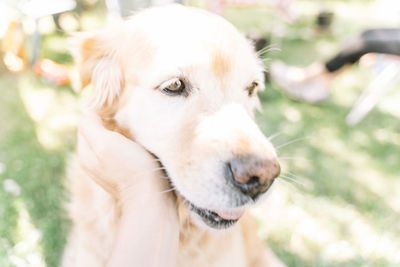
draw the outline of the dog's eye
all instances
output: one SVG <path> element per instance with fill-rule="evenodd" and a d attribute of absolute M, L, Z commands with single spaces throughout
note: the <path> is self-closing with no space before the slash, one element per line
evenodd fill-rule
<path fill-rule="evenodd" d="M 250 85 L 245 89 L 248 91 L 248 95 L 250 96 L 254 95 L 253 94 L 256 90 L 259 85 L 257 82 L 252 82 L 251 85 Z"/>
<path fill-rule="evenodd" d="M 173 79 L 167 81 L 160 86 L 161 90 L 165 93 L 172 96 L 179 95 L 183 95 L 187 94 L 186 90 L 186 86 L 183 80 L 177 78 L 173 78 Z"/>

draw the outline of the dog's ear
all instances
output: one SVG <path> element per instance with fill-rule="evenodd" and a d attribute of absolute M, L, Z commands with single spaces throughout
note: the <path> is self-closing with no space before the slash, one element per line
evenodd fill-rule
<path fill-rule="evenodd" d="M 103 31 L 96 31 L 79 34 L 74 37 L 74 51 L 73 52 L 79 75 L 79 84 L 76 86 L 78 90 L 81 90 L 89 84 L 93 84 L 93 94 L 89 105 L 96 110 L 102 117 L 111 117 L 115 111 L 118 99 L 122 92 L 124 85 L 124 80 L 117 52 L 112 44 L 115 43 L 114 34 Z"/>

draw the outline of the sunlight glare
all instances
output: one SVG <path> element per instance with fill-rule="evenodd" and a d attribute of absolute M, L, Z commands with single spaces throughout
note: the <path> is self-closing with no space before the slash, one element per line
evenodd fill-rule
<path fill-rule="evenodd" d="M 16 235 L 16 243 L 14 247 L 10 248 L 7 252 L 9 256 L 10 261 L 14 266 L 19 267 L 24 267 L 28 266 L 33 267 L 41 267 L 46 266 L 42 253 L 42 247 L 41 245 L 42 235 L 41 231 L 36 228 L 32 222 L 28 212 L 25 205 L 22 201 L 18 200 L 15 202 L 17 208 L 19 217 L 18 220 Z"/>

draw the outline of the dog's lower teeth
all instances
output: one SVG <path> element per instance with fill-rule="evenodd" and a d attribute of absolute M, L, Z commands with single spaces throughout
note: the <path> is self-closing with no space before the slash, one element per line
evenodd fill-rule
<path fill-rule="evenodd" d="M 234 224 L 237 220 L 227 220 L 221 217 L 216 213 L 212 211 L 204 209 L 201 209 L 195 206 L 191 203 L 189 203 L 190 205 L 190 209 L 195 212 L 203 218 L 208 225 L 214 228 L 220 229 L 224 229 L 229 227 Z"/>

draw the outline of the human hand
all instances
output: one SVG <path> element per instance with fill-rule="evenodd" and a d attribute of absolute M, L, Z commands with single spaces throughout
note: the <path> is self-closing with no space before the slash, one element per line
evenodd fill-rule
<path fill-rule="evenodd" d="M 84 115 L 78 129 L 78 159 L 80 164 L 83 168 L 92 178 L 95 182 L 117 199 L 120 199 L 137 193 L 153 195 L 156 193 L 167 191 L 169 187 L 168 181 L 161 172 L 158 161 L 147 151 L 140 145 L 116 132 L 111 131 L 104 128 L 101 118 L 94 111 L 87 111 Z"/>
<path fill-rule="evenodd" d="M 178 247 L 179 233 L 178 228 L 179 226 L 174 193 L 170 192 L 168 180 L 162 174 L 157 160 L 141 146 L 116 132 L 105 129 L 100 118 L 93 112 L 89 111 L 84 116 L 78 128 L 78 160 L 85 171 L 91 176 L 94 181 L 118 200 L 121 210 L 115 243 L 110 257 L 107 263 L 107 267 L 142 266 L 175 266 Z"/>

